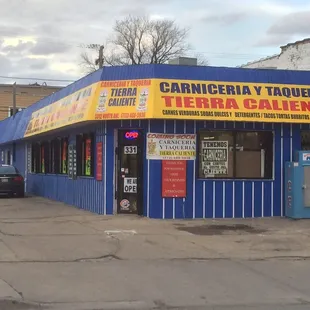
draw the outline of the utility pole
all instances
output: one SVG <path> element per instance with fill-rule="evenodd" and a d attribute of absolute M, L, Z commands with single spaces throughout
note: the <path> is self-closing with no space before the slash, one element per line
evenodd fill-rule
<path fill-rule="evenodd" d="M 103 54 L 104 46 L 102 45 L 100 45 L 99 50 L 99 58 L 98 65 L 99 63 L 99 68 L 102 68 L 103 66 Z"/>
<path fill-rule="evenodd" d="M 96 44 L 92 44 L 84 45 L 86 44 L 81 44 L 80 47 L 89 49 L 98 50 L 99 54 L 98 57 L 98 59 L 96 59 L 96 65 L 100 66 L 98 67 L 101 68 L 102 68 L 104 64 L 104 56 L 103 58 L 104 45 Z"/>
<path fill-rule="evenodd" d="M 16 82 L 14 82 L 13 87 L 13 116 L 15 116 L 17 110 L 16 103 Z"/>

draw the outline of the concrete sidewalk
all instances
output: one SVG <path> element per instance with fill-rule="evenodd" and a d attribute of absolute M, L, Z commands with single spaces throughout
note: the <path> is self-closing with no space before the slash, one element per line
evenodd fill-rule
<path fill-rule="evenodd" d="M 114 257 L 120 259 L 186 259 L 190 258 L 209 259 L 263 259 L 280 257 L 303 258 L 310 258 L 310 243 L 308 242 L 310 234 L 310 222 L 306 220 L 297 221 L 281 218 L 254 219 L 170 221 L 155 220 L 133 216 L 100 216 L 76 209 L 72 207 L 40 198 L 28 198 L 20 200 L 16 199 L 8 200 L 4 199 L 0 200 L 0 234 L 2 242 L 0 244 L 0 261 L 31 262 L 58 261 L 66 262 L 91 259 L 102 259 L 108 257 Z"/>
<path fill-rule="evenodd" d="M 310 226 L 308 221 L 296 221 L 278 218 L 268 219 L 210 220 L 170 221 L 155 220 L 133 216 L 100 216 L 41 198 L 27 198 L 25 199 L 0 199 L 0 299 L 18 299 L 22 301 L 41 303 L 50 307 L 56 303 L 62 302 L 74 309 L 79 309 L 76 303 L 82 303 L 81 309 L 88 309 L 85 302 L 90 302 L 89 309 L 113 302 L 113 307 L 123 307 L 124 299 L 134 309 L 157 306 L 155 301 L 162 295 L 156 293 L 158 288 L 152 287 L 154 294 L 146 290 L 146 284 L 151 285 L 147 279 L 151 278 L 167 292 L 178 281 L 180 290 L 185 289 L 185 280 L 178 273 L 186 277 L 184 269 L 188 261 L 202 287 L 206 285 L 200 277 L 197 265 L 206 261 L 210 263 L 204 267 L 212 275 L 211 261 L 226 261 L 224 269 L 231 270 L 226 266 L 232 262 L 240 262 L 232 267 L 237 273 L 230 276 L 241 277 L 242 272 L 239 264 L 245 264 L 249 261 L 300 260 L 310 258 Z M 193 295 L 198 306 L 205 301 L 198 298 L 203 292 L 196 288 Z M 140 293 L 152 297 L 149 301 L 137 299 Z M 178 298 L 185 304 L 186 300 L 177 294 Z M 164 274 L 159 278 L 159 266 Z M 163 275 L 171 277 L 171 283 Z M 294 300 L 295 295 L 286 295 Z M 270 295 L 270 303 L 275 298 Z M 167 287 L 162 285 L 167 282 Z M 278 297 L 282 294 L 279 290 Z"/>

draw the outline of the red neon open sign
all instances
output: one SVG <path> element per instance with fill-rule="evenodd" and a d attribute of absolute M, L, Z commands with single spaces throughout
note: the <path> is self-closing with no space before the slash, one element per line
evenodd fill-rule
<path fill-rule="evenodd" d="M 129 140 L 133 140 L 138 138 L 139 136 L 139 132 L 137 131 L 129 131 L 125 133 L 125 138 Z"/>

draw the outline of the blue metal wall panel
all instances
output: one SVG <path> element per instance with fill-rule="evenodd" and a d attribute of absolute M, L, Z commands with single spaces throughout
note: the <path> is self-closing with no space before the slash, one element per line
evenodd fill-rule
<path fill-rule="evenodd" d="M 25 177 L 26 166 L 25 151 L 25 144 L 23 143 L 18 143 L 20 144 L 16 144 L 15 153 L 16 151 L 15 157 L 15 161 L 13 161 L 13 163 L 22 175 Z"/>
<path fill-rule="evenodd" d="M 115 193 L 114 186 L 115 182 L 114 173 L 115 161 L 114 138 L 114 130 L 116 122 L 112 121 L 114 122 L 107 122 L 106 125 L 107 130 L 105 131 L 107 132 L 106 139 L 106 159 L 107 157 L 106 164 L 106 173 L 105 171 L 106 179 L 105 186 L 106 190 L 104 191 L 108 194 L 106 194 L 106 206 L 107 214 L 113 214 L 114 202 L 114 197 Z"/>
<path fill-rule="evenodd" d="M 248 182 L 244 183 L 244 194 L 242 198 L 242 193 L 243 188 L 241 186 L 241 199 L 242 199 L 241 204 L 242 206 L 244 205 L 245 206 L 244 211 L 244 216 L 245 218 L 249 218 L 254 217 L 254 212 L 253 207 L 254 207 L 252 202 L 254 197 L 253 194 L 252 189 L 254 185 L 254 183 L 252 182 Z M 241 213 L 240 211 L 241 216 L 239 217 L 242 217 L 242 208 L 241 209 Z"/>
<path fill-rule="evenodd" d="M 252 69 L 234 68 L 193 66 L 191 67 L 187 66 L 165 65 L 154 65 L 154 77 L 164 79 L 190 80 L 213 81 L 238 82 L 252 83 L 267 83 L 284 84 L 305 85 L 309 85 L 310 71 L 304 71 L 277 70 L 267 69 Z"/>
<path fill-rule="evenodd" d="M 105 195 L 106 173 L 104 169 L 103 174 L 103 181 L 98 181 L 93 177 L 80 177 L 76 180 L 70 180 L 67 176 L 61 175 L 28 174 L 27 187 L 27 192 L 69 204 L 85 210 L 100 214 L 107 214 L 105 204 Z M 69 135 L 69 140 L 74 141 L 75 135 L 78 133 L 83 132 L 96 131 L 96 142 L 103 142 L 103 155 L 102 162 L 105 163 L 105 152 L 106 148 L 105 141 L 105 132 L 104 130 L 105 126 L 103 122 L 99 122 L 96 124 L 92 124 L 85 127 L 70 130 L 70 132 L 62 132 L 63 136 Z M 25 153 L 24 151 L 22 160 L 18 155 L 17 165 L 22 165 L 21 161 L 25 163 Z M 25 142 L 20 142 L 21 148 L 25 148 Z"/>
<path fill-rule="evenodd" d="M 187 168 L 187 196 L 184 203 L 171 198 L 161 198 L 161 166 L 160 161 L 149 161 L 149 181 L 151 185 L 149 191 L 149 196 L 153 198 L 149 201 L 150 217 L 163 218 L 183 218 L 183 205 L 185 218 L 201 218 L 205 217 L 218 218 L 242 218 L 249 217 L 278 216 L 283 215 L 283 169 L 285 161 L 290 160 L 291 149 L 293 144 L 292 139 L 293 136 L 291 126 L 284 129 L 282 124 L 277 124 L 271 127 L 256 123 L 200 122 L 188 122 L 182 126 L 182 122 L 177 125 L 174 121 L 151 121 L 150 132 L 172 132 L 171 128 L 173 128 L 175 133 L 196 132 L 195 127 L 197 130 L 204 128 L 251 130 L 274 130 L 275 134 L 275 149 L 274 153 L 275 161 L 275 180 L 200 180 L 196 178 L 195 161 L 189 161 Z M 294 130 L 299 131 L 299 126 L 294 126 Z M 299 149 L 300 145 L 295 144 L 295 148 Z"/>
<path fill-rule="evenodd" d="M 157 65 L 151 65 L 145 64 L 147 65 L 140 65 L 120 66 L 106 67 L 102 70 L 101 79 L 103 81 L 121 80 L 138 79 L 147 79 L 154 78 L 154 70 Z"/>
<path fill-rule="evenodd" d="M 192 66 L 182 66 L 170 65 L 152 64 L 150 65 L 127 66 L 111 67 L 107 67 L 102 71 L 101 80 L 115 80 L 138 79 L 145 79 L 154 78 L 165 79 L 213 81 L 256 83 L 265 83 L 307 85 L 310 77 L 310 72 L 306 71 L 275 70 L 269 69 L 250 69 L 236 68 Z"/>
<path fill-rule="evenodd" d="M 300 149 L 300 129 L 309 130 L 309 125 L 305 126 L 295 125 L 246 123 L 201 121 L 203 122 L 167 121 L 156 120 L 148 121 L 133 120 L 131 121 L 122 121 L 100 122 L 81 128 L 69 130 L 70 139 L 74 139 L 76 132 L 86 132 L 96 128 L 96 142 L 103 142 L 104 146 L 103 151 L 103 181 L 99 182 L 92 178 L 80 178 L 74 181 L 63 175 L 42 175 L 28 174 L 28 192 L 62 202 L 93 212 L 101 214 L 113 214 L 114 206 L 114 175 L 115 157 L 114 148 L 115 130 L 119 128 L 142 128 L 144 132 L 175 133 L 195 133 L 202 128 L 217 129 L 262 130 L 274 130 L 274 180 L 201 180 L 196 178 L 196 161 L 189 161 L 187 167 L 187 195 L 186 199 L 178 198 L 161 198 L 161 162 L 144 158 L 143 164 L 144 168 L 144 190 L 143 194 L 144 208 L 144 215 L 154 218 L 167 219 L 180 218 L 244 218 L 274 216 L 283 216 L 284 175 L 283 170 L 285 162 L 291 160 L 293 151 Z M 16 160 L 14 164 L 24 173 L 26 160 L 25 141 L 16 144 Z M 12 145 L 1 146 L 0 150 L 12 149 Z"/>

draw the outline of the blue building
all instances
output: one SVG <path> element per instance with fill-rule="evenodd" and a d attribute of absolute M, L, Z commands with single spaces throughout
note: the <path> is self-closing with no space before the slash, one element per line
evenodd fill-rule
<path fill-rule="evenodd" d="M 0 140 L 1 162 L 15 165 L 24 176 L 26 192 L 58 201 L 100 214 L 133 213 L 153 218 L 166 219 L 270 217 L 284 215 L 284 172 L 285 162 L 292 161 L 295 151 L 310 148 L 309 118 L 310 114 L 310 73 L 296 71 L 264 70 L 166 65 L 143 65 L 139 66 L 107 67 L 83 78 L 11 117 L 0 122 Z"/>

